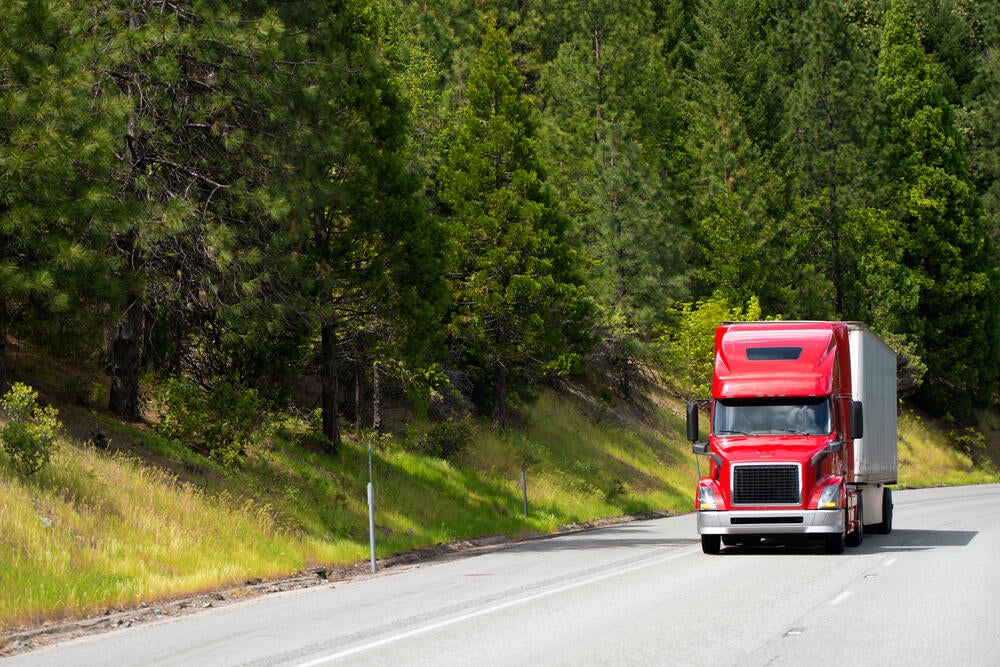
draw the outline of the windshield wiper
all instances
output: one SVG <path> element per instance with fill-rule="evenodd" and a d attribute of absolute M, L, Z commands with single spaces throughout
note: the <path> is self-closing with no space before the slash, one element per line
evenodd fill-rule
<path fill-rule="evenodd" d="M 736 430 L 720 430 L 715 433 L 717 435 L 740 435 L 749 436 L 754 435 L 754 433 Z"/>

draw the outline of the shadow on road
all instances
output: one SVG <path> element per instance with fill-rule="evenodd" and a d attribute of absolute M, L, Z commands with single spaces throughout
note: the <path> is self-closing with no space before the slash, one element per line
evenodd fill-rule
<path fill-rule="evenodd" d="M 846 548 L 844 555 L 894 552 L 911 552 L 946 547 L 966 547 L 978 533 L 973 531 L 895 529 L 890 535 L 866 535 L 861 545 L 856 548 Z M 750 554 L 827 555 L 822 542 L 793 538 L 786 542 L 766 540 L 755 546 L 734 545 L 726 547 L 722 553 L 731 555 Z"/>
<path fill-rule="evenodd" d="M 632 547 L 680 547 L 700 544 L 700 540 L 680 538 L 673 539 L 639 538 L 619 538 L 614 540 L 579 538 L 569 541 L 553 541 L 532 543 L 531 551 L 578 551 L 594 549 L 616 549 Z"/>
<path fill-rule="evenodd" d="M 900 529 L 895 529 L 889 536 L 876 535 L 866 539 L 862 544 L 862 548 L 871 546 L 873 551 L 907 551 L 945 547 L 960 547 L 967 546 L 978 533 L 978 531 Z"/>
<path fill-rule="evenodd" d="M 596 549 L 616 549 L 634 547 L 681 547 L 700 544 L 700 538 L 696 535 L 689 538 L 658 537 L 651 535 L 649 530 L 642 526 L 617 526 L 612 528 L 596 530 L 589 534 L 585 532 L 548 536 L 543 539 L 534 540 L 514 548 L 525 548 L 534 551 L 576 551 Z"/>

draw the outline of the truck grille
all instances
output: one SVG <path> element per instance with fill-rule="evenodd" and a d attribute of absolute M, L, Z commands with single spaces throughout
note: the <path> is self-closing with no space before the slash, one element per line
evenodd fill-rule
<path fill-rule="evenodd" d="M 733 467 L 733 502 L 737 505 L 796 505 L 801 504 L 800 478 L 798 465 L 778 464 L 780 465 L 738 465 Z"/>

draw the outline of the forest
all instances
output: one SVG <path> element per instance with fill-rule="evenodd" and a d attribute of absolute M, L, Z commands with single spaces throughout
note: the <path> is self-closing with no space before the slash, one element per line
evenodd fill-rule
<path fill-rule="evenodd" d="M 843 319 L 864 321 L 899 352 L 899 394 L 936 417 L 967 424 L 1000 401 L 1000 262 L 1000 3 L 984 0 L 429 0 L 7 0 L 0 5 L 0 389 L 13 382 L 10 341 L 103 365 L 110 378 L 109 410 L 125 421 L 139 421 L 150 385 L 176 398 L 198 396 L 234 412 L 252 405 L 279 408 L 310 378 L 320 430 L 336 453 L 344 421 L 380 431 L 384 403 L 404 399 L 430 417 L 475 411 L 503 428 L 510 403 L 550 377 L 588 376 L 613 393 L 627 396 L 652 375 L 691 398 L 704 391 L 705 326 L 729 319 Z"/>

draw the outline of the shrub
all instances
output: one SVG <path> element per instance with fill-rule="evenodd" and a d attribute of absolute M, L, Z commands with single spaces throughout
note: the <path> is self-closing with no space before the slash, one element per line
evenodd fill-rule
<path fill-rule="evenodd" d="M 975 428 L 971 427 L 966 427 L 958 430 L 953 430 L 948 433 L 948 437 L 951 441 L 954 448 L 967 455 L 970 459 L 973 466 L 980 467 L 986 458 L 987 444 L 985 436 Z"/>
<path fill-rule="evenodd" d="M 413 449 L 419 453 L 450 461 L 457 461 L 468 447 L 471 440 L 472 434 L 468 425 L 460 420 L 449 419 L 443 422 L 433 424 L 427 432 L 417 438 Z"/>
<path fill-rule="evenodd" d="M 163 410 L 158 427 L 159 432 L 193 449 L 203 449 L 212 457 L 227 465 L 237 463 L 244 457 L 246 447 L 260 423 L 264 405 L 255 389 L 239 389 L 225 380 L 218 380 L 207 390 L 189 379 L 171 379 L 163 390 L 161 398 Z"/>
<path fill-rule="evenodd" d="M 16 469 L 25 475 L 31 475 L 46 465 L 57 444 L 62 425 L 58 419 L 58 411 L 51 406 L 40 407 L 37 403 L 38 394 L 33 388 L 17 382 L 0 400 L 0 406 L 9 422 L 0 429 L 0 437 L 4 450 Z"/>

